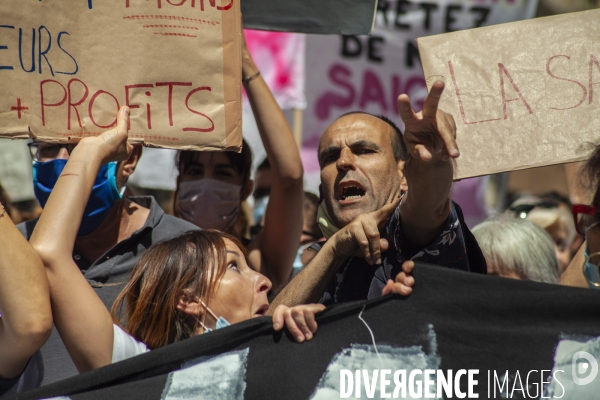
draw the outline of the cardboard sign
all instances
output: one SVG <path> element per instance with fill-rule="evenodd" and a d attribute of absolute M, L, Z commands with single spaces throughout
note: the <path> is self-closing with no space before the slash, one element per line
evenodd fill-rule
<path fill-rule="evenodd" d="M 593 148 L 589 143 L 597 144 L 600 136 L 600 57 L 600 10 L 588 11 L 445 34 L 417 39 L 428 88 L 438 79 L 447 84 L 439 107 L 453 115 L 457 125 L 458 144 L 461 151 L 455 178 L 459 179 L 501 172 L 583 160 L 587 158 Z"/>
<path fill-rule="evenodd" d="M 76 0 L 44 0 L 40 1 L 2 1 L 0 8 L 0 136 L 15 138 L 33 137 L 49 141 L 73 141 L 85 136 L 96 135 L 115 126 L 117 109 L 123 105 L 131 107 L 130 140 L 155 147 L 201 150 L 240 150 L 241 143 L 241 34 L 239 1 L 233 0 L 124 0 L 120 1 Z"/>

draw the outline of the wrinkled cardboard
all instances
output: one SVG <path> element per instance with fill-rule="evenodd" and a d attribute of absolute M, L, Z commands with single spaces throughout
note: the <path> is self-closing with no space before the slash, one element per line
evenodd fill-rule
<path fill-rule="evenodd" d="M 131 109 L 130 140 L 155 147 L 196 150 L 241 150 L 241 33 L 239 0 L 103 0 L 66 0 L 12 1 L 0 2 L 0 136 L 14 138 L 32 137 L 50 141 L 74 141 L 85 136 L 98 134 L 114 126 L 118 106 L 129 105 Z"/>
<path fill-rule="evenodd" d="M 456 179 L 582 160 L 586 159 L 593 148 L 589 143 L 600 144 L 600 9 L 493 26 L 421 38 L 417 40 L 428 89 L 437 80 L 445 81 L 446 86 L 439 108 L 453 115 L 457 126 L 457 141 L 461 152 L 455 174 Z"/>

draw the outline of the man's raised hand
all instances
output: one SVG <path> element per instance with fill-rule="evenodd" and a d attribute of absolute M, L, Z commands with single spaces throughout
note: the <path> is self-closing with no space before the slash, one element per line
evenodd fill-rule
<path fill-rule="evenodd" d="M 405 94 L 400 95 L 398 99 L 398 106 L 401 117 L 405 125 L 404 140 L 409 153 L 414 158 L 426 162 L 438 160 L 446 161 L 450 158 L 457 158 L 460 154 L 456 141 L 456 126 L 452 116 L 438 109 L 439 101 L 444 89 L 444 83 L 438 80 L 433 85 L 424 103 L 423 110 L 417 114 L 412 109 L 409 97 Z"/>

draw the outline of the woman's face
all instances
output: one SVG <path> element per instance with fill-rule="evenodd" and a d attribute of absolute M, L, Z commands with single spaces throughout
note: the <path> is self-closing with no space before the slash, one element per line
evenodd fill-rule
<path fill-rule="evenodd" d="M 242 177 L 237 171 L 227 156 L 222 152 L 216 152 L 211 151 L 207 152 L 196 152 L 192 160 L 186 167 L 181 176 L 181 182 L 195 181 L 209 178 L 229 183 L 240 186 L 243 184 Z"/>
<path fill-rule="evenodd" d="M 231 325 L 251 318 L 265 315 L 269 305 L 267 298 L 267 294 L 272 285 L 269 279 L 249 267 L 241 251 L 232 241 L 225 239 L 227 254 L 226 272 L 218 284 L 215 293 L 207 306 L 219 317 L 224 317 Z M 209 313 L 206 317 L 206 325 L 214 329 L 216 321 Z"/>

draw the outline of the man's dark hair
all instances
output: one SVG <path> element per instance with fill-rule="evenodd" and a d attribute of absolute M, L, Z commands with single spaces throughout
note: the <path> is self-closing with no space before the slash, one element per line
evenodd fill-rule
<path fill-rule="evenodd" d="M 403 138 L 403 134 L 399 127 L 390 119 L 382 115 L 377 115 L 362 111 L 353 111 L 344 114 L 337 118 L 339 119 L 346 116 L 354 114 L 365 114 L 377 118 L 381 120 L 390 126 L 396 134 L 392 135 L 391 141 L 394 157 L 396 161 L 406 161 L 408 157 L 408 152 L 405 144 Z"/>

